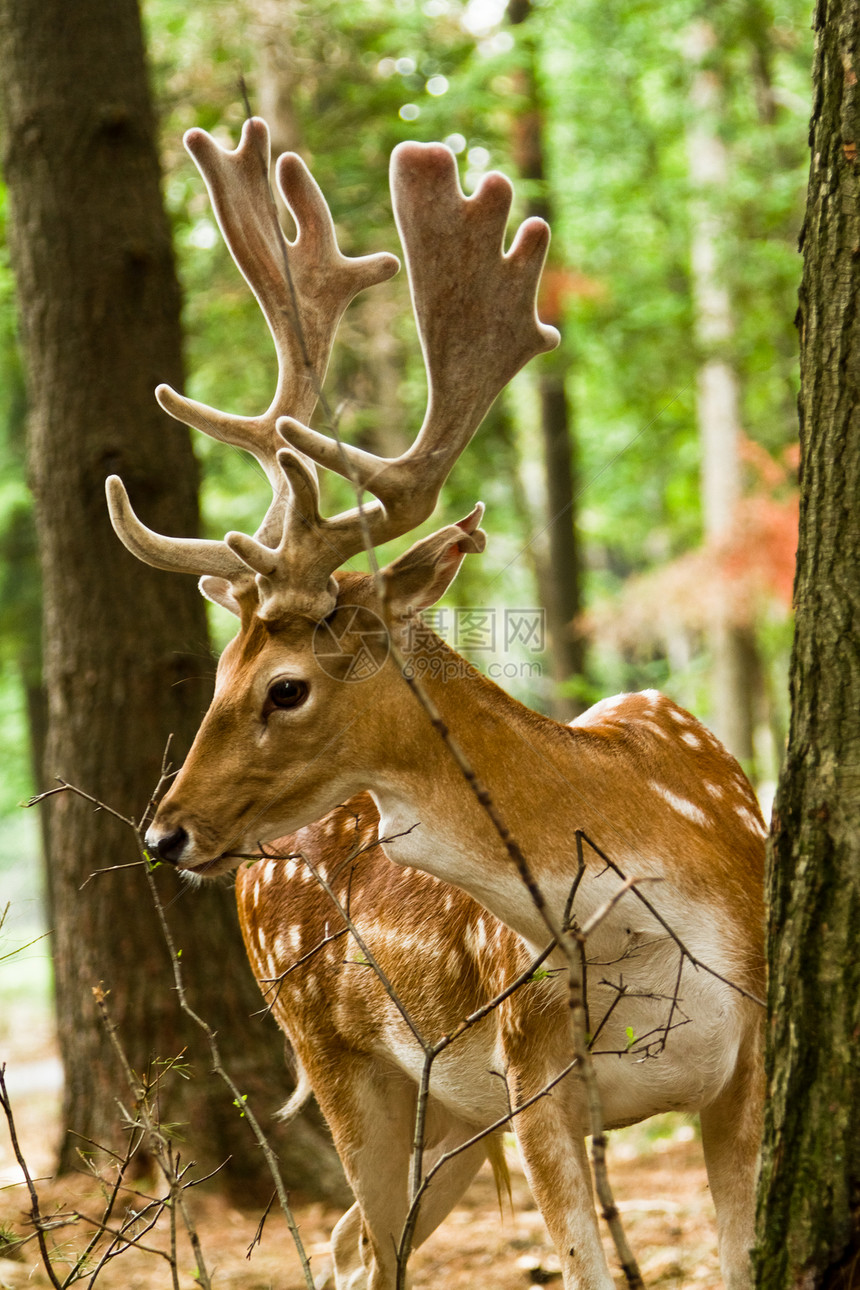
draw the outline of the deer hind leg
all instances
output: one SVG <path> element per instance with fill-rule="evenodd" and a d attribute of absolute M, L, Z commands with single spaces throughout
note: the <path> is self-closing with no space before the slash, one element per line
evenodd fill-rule
<path fill-rule="evenodd" d="M 357 1202 L 339 1222 L 331 1238 L 336 1290 L 394 1290 L 396 1282 L 396 1250 L 406 1216 L 409 1159 L 415 1109 L 415 1086 L 393 1069 L 365 1056 L 337 1057 L 337 1081 L 313 1070 L 312 1082 Z"/>
<path fill-rule="evenodd" d="M 700 1112 L 705 1163 L 716 1213 L 721 1272 L 726 1290 L 746 1290 L 753 1284 L 749 1253 L 755 1237 L 755 1198 L 763 1115 L 764 1087 L 763 1065 L 760 1054 L 760 1035 L 756 1035 L 740 1058 L 731 1081 L 718 1099 Z"/>
<path fill-rule="evenodd" d="M 440 1171 L 439 1179 L 430 1185 L 419 1210 L 412 1247 L 416 1250 L 436 1229 L 454 1206 L 486 1158 L 486 1153 L 480 1144 L 476 1144 L 445 1164 Z M 365 1290 L 368 1286 L 368 1267 L 364 1264 L 373 1243 L 365 1230 L 360 1206 L 357 1202 L 342 1217 L 333 1230 L 331 1244 L 336 1290 Z M 459 1145 L 461 1139 L 449 1138 L 440 1149 L 428 1152 L 426 1163 L 428 1170 L 442 1153 Z"/>
<path fill-rule="evenodd" d="M 481 1166 L 487 1158 L 489 1139 L 484 1139 L 461 1151 L 443 1164 L 428 1186 L 420 1205 L 413 1241 L 413 1248 L 417 1249 L 436 1229 L 455 1206 Z M 479 1130 L 431 1100 L 428 1118 L 428 1145 L 424 1155 L 423 1170 L 425 1176 L 444 1155 L 459 1148 Z"/>
<path fill-rule="evenodd" d="M 409 1170 L 415 1120 L 416 1085 L 390 1067 L 364 1057 L 340 1063 L 337 1085 L 314 1078 L 317 1095 L 357 1202 L 339 1221 L 331 1238 L 336 1290 L 395 1290 L 398 1247 L 408 1211 Z M 413 1242 L 414 1249 L 430 1235 L 454 1205 L 486 1157 L 486 1147 L 480 1142 L 445 1164 L 429 1186 L 420 1209 Z M 435 1105 L 430 1117 L 434 1140 L 425 1153 L 425 1169 L 430 1168 L 441 1155 L 469 1138 L 475 1130 Z"/>
<path fill-rule="evenodd" d="M 614 1290 L 615 1282 L 610 1274 L 602 1246 L 594 1203 L 590 1166 L 585 1145 L 586 1120 L 581 1085 L 572 1074 L 531 1107 L 515 1116 L 513 1122 L 528 1181 L 560 1260 L 565 1290 Z M 552 1077 L 552 1072 L 542 1071 L 539 1078 L 532 1067 L 527 1080 L 517 1079 L 511 1083 L 518 1091 L 517 1101 L 522 1102 L 535 1093 Z"/>

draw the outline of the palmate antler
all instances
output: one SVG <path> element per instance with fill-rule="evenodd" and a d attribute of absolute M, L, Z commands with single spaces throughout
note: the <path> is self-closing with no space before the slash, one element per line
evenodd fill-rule
<path fill-rule="evenodd" d="M 307 427 L 319 395 L 336 329 L 348 302 L 362 289 L 390 278 L 399 266 L 395 257 L 384 253 L 351 259 L 340 254 L 326 201 L 299 157 L 287 153 L 278 160 L 275 178 L 299 230 L 295 242 L 288 242 L 280 230 L 268 184 L 269 137 L 264 121 L 246 121 L 238 149 L 228 153 L 202 130 L 190 130 L 184 142 L 206 181 L 225 241 L 258 300 L 274 339 L 280 369 L 277 391 L 269 409 L 259 417 L 235 416 L 212 410 L 161 385 L 155 394 L 164 410 L 213 437 L 249 450 L 266 470 L 275 498 L 255 537 L 229 532 L 223 542 L 170 538 L 153 533 L 136 518 L 121 481 L 113 475 L 106 484 L 113 527 L 133 555 L 156 567 L 202 575 L 204 592 L 237 612 L 239 600 L 255 582 L 259 615 L 269 622 L 289 612 L 323 618 L 333 609 L 337 589 L 331 574 L 370 541 L 376 545 L 407 533 L 430 516 L 447 475 L 501 389 L 533 356 L 556 347 L 559 334 L 537 318 L 535 296 L 550 236 L 544 221 L 528 219 L 505 254 L 504 236 L 512 199 L 512 186 L 502 174 L 489 173 L 470 199 L 461 194 L 454 155 L 441 144 L 401 143 L 392 154 L 390 182 L 395 215 L 404 252 L 428 380 L 428 409 L 417 439 L 399 459 L 380 458 Z M 322 518 L 314 463 L 340 473 L 376 499 L 332 518 Z M 476 511 L 463 525 L 473 533 L 481 515 Z"/>

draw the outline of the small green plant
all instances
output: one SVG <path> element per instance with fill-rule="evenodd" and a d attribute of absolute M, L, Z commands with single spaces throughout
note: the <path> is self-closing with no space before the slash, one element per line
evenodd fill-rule
<path fill-rule="evenodd" d="M 16 1260 L 20 1258 L 20 1247 L 24 1244 L 23 1240 L 16 1235 L 12 1226 L 0 1222 L 0 1259 Z"/>

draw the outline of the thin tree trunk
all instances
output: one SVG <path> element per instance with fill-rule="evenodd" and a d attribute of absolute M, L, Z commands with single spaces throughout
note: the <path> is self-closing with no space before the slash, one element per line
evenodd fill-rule
<path fill-rule="evenodd" d="M 122 475 L 142 516 L 160 531 L 189 534 L 197 529 L 197 475 L 188 436 L 159 411 L 152 394 L 159 380 L 182 386 L 179 299 L 167 222 L 163 212 L 139 16 L 135 0 L 0 0 L 0 92 L 17 277 L 29 378 L 29 460 L 35 498 L 44 595 L 44 670 L 48 701 L 45 777 L 61 776 L 131 817 L 140 817 L 157 780 L 167 734 L 174 732 L 173 761 L 181 761 L 209 696 L 211 669 L 202 603 L 191 580 L 142 567 L 123 550 L 108 523 L 103 480 L 111 471 Z M 195 1160 L 220 1163 L 231 1154 L 230 1180 L 244 1190 L 262 1180 L 259 1153 L 223 1086 L 208 1076 L 209 1058 L 201 1037 L 179 1013 L 163 941 L 141 870 L 102 872 L 138 859 L 129 831 L 68 793 L 50 800 L 48 864 L 60 1043 L 66 1076 L 60 1167 L 75 1167 L 82 1138 L 115 1145 L 118 1131 L 117 1098 L 128 1099 L 92 1003 L 93 986 L 109 988 L 109 1006 L 136 1069 L 186 1053 L 194 1078 L 165 1080 L 161 1107 L 166 1120 L 181 1122 Z M 218 1031 L 225 1059 L 266 1120 L 287 1087 L 275 1025 L 268 1034 L 250 1017 L 261 1005 L 245 960 L 230 889 L 211 887 L 196 893 L 168 874 L 159 876 L 195 1005 Z M 333 1156 L 312 1134 L 293 1161 L 292 1183 L 314 1191 Z"/>
<path fill-rule="evenodd" d="M 697 338 L 702 354 L 698 377 L 697 414 L 702 452 L 702 491 L 705 540 L 716 544 L 730 533 L 741 492 L 739 386 L 737 373 L 726 355 L 734 335 L 734 318 L 720 257 L 722 222 L 718 210 L 729 176 L 727 151 L 718 129 L 723 90 L 716 70 L 705 65 L 717 45 L 713 27 L 701 19 L 688 32 L 688 54 L 694 66 L 692 97 L 693 119 L 687 140 L 694 197 L 692 212 L 692 266 Z M 716 597 L 709 634 L 712 661 L 712 724 L 722 740 L 749 769 L 754 759 L 754 680 L 758 675 L 755 642 L 750 632 L 729 621 L 716 583 Z"/>
<path fill-rule="evenodd" d="M 408 448 L 399 394 L 401 374 L 397 363 L 398 345 L 394 322 L 407 297 L 405 286 L 400 300 L 380 292 L 363 293 L 353 304 L 340 330 L 340 341 L 329 372 L 330 387 L 338 390 L 334 408 L 340 430 L 360 446 L 381 456 L 396 457 Z M 308 94 L 307 80 L 318 74 L 305 47 L 303 64 L 298 62 L 294 48 L 296 27 L 302 20 L 302 7 L 293 0 L 249 0 L 250 32 L 257 57 L 257 103 L 251 105 L 268 123 L 271 140 L 272 169 L 281 152 L 294 151 L 306 156 L 301 110 L 296 108 L 295 95 L 299 78 L 304 77 L 303 93 Z M 273 187 L 279 216 L 290 237 L 293 223 L 275 183 Z M 357 364 L 348 347 L 361 337 L 361 362 Z"/>
<path fill-rule="evenodd" d="M 541 422 L 543 444 L 548 527 L 550 578 L 547 590 L 548 616 L 552 625 L 553 652 L 557 660 L 558 681 L 562 683 L 582 676 L 585 664 L 585 641 L 577 626 L 577 620 L 582 609 L 580 544 L 575 525 L 576 497 L 575 443 L 572 431 L 570 408 L 565 388 L 564 370 L 542 371 L 540 378 Z M 572 694 L 560 695 L 561 719 L 569 718 L 585 710 L 586 704 Z"/>
<path fill-rule="evenodd" d="M 756 1285 L 771 1290 L 860 1286 L 860 944 L 860 657 L 857 632 L 860 621 L 860 380 L 860 179 L 856 163 L 860 144 L 860 2 L 835 0 L 817 9 L 809 195 L 803 236 L 804 268 L 798 315 L 801 347 L 800 419 L 802 459 L 799 551 L 795 586 L 796 626 L 791 668 L 791 719 L 788 748 L 775 803 L 769 861 L 769 966 L 768 1093 L 760 1190 Z"/>
<path fill-rule="evenodd" d="M 269 126 L 273 160 L 283 152 L 300 150 L 301 128 L 294 101 L 294 95 L 297 77 L 301 74 L 293 55 L 293 30 L 299 18 L 293 0 L 250 0 L 251 37 L 257 52 L 257 79 L 258 105 L 251 104 Z"/>
<path fill-rule="evenodd" d="M 570 364 L 569 353 L 564 348 L 542 361 L 538 377 L 546 503 L 545 529 L 549 551 L 539 589 L 545 607 L 554 687 L 550 713 L 560 720 L 568 720 L 582 712 L 588 705 L 563 687 L 583 674 L 585 662 L 585 641 L 576 624 L 582 608 L 582 562 L 576 524 L 576 444 L 565 383 Z M 507 19 L 518 31 L 523 54 L 520 66 L 521 89 L 528 106 L 515 122 L 515 148 L 518 171 L 530 185 L 527 214 L 540 216 L 552 224 L 552 212 L 544 156 L 544 109 L 540 94 L 534 33 L 523 25 L 532 16 L 531 0 L 510 0 Z M 558 324 L 560 319 L 545 316 L 545 321 Z"/>

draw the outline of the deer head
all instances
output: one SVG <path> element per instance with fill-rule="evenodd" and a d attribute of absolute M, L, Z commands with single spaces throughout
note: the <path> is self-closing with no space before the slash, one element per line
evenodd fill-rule
<path fill-rule="evenodd" d="M 203 594 L 238 615 L 241 629 L 220 660 L 215 697 L 185 765 L 160 807 L 147 839 L 158 855 L 184 869 L 214 874 L 237 862 L 229 854 L 317 818 L 346 795 L 367 786 L 367 751 L 404 724 L 389 700 L 397 670 L 384 659 L 387 632 L 442 596 L 466 554 L 484 549 L 480 504 L 464 519 L 421 540 L 373 580 L 341 570 L 356 553 L 408 533 L 432 515 L 445 479 L 501 389 L 532 357 L 556 347 L 559 334 L 536 316 L 536 292 L 550 236 L 542 219 L 526 219 L 506 252 L 503 246 L 513 190 L 504 175 L 488 173 L 472 197 L 462 195 L 452 152 L 440 144 L 403 143 L 391 159 L 391 192 L 427 374 L 428 402 L 424 421 L 411 447 L 399 458 L 380 458 L 309 427 L 340 317 L 355 294 L 394 275 L 399 266 L 394 255 L 342 256 L 326 201 L 298 155 L 283 154 L 276 165 L 276 182 L 297 226 L 296 240 L 287 241 L 279 226 L 269 185 L 269 137 L 264 121 L 248 120 L 236 151 L 226 151 L 202 130 L 190 130 L 184 142 L 206 181 L 223 237 L 263 310 L 274 341 L 280 372 L 270 409 L 256 417 L 226 415 L 160 386 L 155 395 L 166 412 L 217 439 L 249 450 L 271 481 L 273 500 L 255 536 L 230 531 L 222 541 L 172 538 L 153 533 L 138 519 L 117 476 L 107 480 L 108 505 L 115 530 L 132 554 L 157 568 L 197 574 Z M 320 514 L 317 466 L 351 479 L 357 491 L 357 507 L 328 519 Z M 344 685 L 347 660 L 369 656 L 375 662 L 365 686 Z"/>

